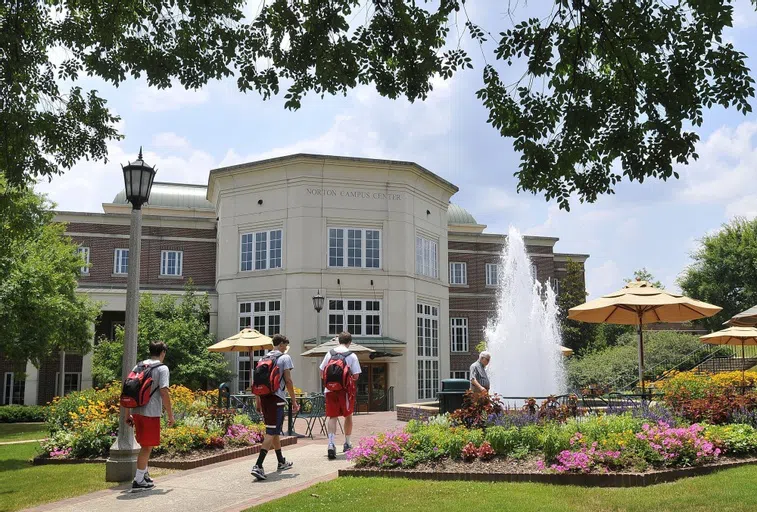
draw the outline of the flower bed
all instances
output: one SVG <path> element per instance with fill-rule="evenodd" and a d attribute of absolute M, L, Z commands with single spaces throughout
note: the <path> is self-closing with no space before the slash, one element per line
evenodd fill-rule
<path fill-rule="evenodd" d="M 154 449 L 155 460 L 181 460 L 202 458 L 218 453 L 223 453 L 256 445 L 262 441 L 264 429 L 263 424 L 255 424 L 245 415 L 239 415 L 233 410 L 220 409 L 208 405 L 216 402 L 205 392 L 193 392 L 184 386 L 172 386 L 170 390 L 176 424 L 169 429 L 162 419 L 161 445 Z M 47 425 L 51 436 L 41 442 L 42 453 L 39 458 L 58 459 L 105 459 L 117 434 L 118 424 L 120 384 L 114 383 L 102 389 L 94 389 L 71 393 L 63 398 L 56 398 L 50 406 L 47 416 Z"/>
<path fill-rule="evenodd" d="M 627 473 L 642 474 L 736 462 L 740 459 L 757 456 L 757 430 L 749 424 L 715 425 L 691 422 L 677 416 L 663 406 L 639 408 L 600 415 L 571 416 L 570 405 L 558 406 L 547 400 L 540 408 L 531 402 L 520 411 L 507 411 L 496 397 L 466 395 L 463 408 L 452 415 L 438 416 L 425 421 L 411 421 L 404 429 L 363 438 L 347 455 L 357 469 L 378 470 L 424 471 L 434 467 L 476 467 L 475 472 L 486 472 L 487 465 L 494 472 L 553 474 L 613 474 Z"/>

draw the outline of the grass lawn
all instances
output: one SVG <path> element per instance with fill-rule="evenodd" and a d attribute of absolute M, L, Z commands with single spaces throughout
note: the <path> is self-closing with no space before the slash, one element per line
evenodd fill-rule
<path fill-rule="evenodd" d="M 48 435 L 44 423 L 26 423 L 22 424 L 6 423 L 0 423 L 0 442 L 43 439 Z"/>
<path fill-rule="evenodd" d="M 29 460 L 37 454 L 38 443 L 21 444 L 0 446 L 0 512 L 9 512 L 81 495 L 117 485 L 111 482 L 105 482 L 105 464 L 58 465 L 32 466 Z M 150 470 L 156 476 L 173 472 L 171 470 Z"/>
<path fill-rule="evenodd" d="M 587 488 L 538 484 L 489 483 L 467 482 L 436 482 L 387 478 L 339 478 L 254 508 L 256 512 L 274 511 L 345 512 L 363 511 L 380 512 L 412 511 L 461 512 L 478 510 L 516 511 L 520 512 L 605 511 L 641 512 L 654 511 L 687 512 L 716 510 L 720 512 L 757 510 L 757 466 L 745 466 L 712 474 L 644 488 L 618 489 Z"/>
<path fill-rule="evenodd" d="M 38 443 L 21 444 L 0 446 L 0 512 L 13 511 L 80 495 L 113 486 L 113 483 L 105 482 L 105 468 L 102 464 L 32 466 L 29 461 L 38 451 Z"/>

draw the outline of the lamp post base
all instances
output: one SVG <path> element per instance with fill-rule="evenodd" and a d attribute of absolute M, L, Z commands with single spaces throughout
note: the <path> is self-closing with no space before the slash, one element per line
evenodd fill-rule
<path fill-rule="evenodd" d="M 108 482 L 124 482 L 132 480 L 136 472 L 137 458 L 141 448 L 139 444 L 134 440 L 130 443 L 119 444 L 118 438 L 111 448 L 109 456 L 106 462 L 106 473 L 105 480 Z"/>

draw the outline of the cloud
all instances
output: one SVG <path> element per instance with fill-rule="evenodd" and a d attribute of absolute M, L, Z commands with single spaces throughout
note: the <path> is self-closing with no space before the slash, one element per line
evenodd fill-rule
<path fill-rule="evenodd" d="M 754 144 L 754 136 L 757 132 L 757 122 L 746 121 L 733 128 L 725 126 L 717 130 L 696 148 L 700 159 L 680 169 L 684 187 L 677 193 L 677 197 L 690 204 L 722 204 L 726 209 L 730 208 L 734 211 L 753 210 L 742 204 L 734 209 L 731 204 L 743 197 L 744 191 L 751 190 L 757 178 L 757 148 Z"/>
<path fill-rule="evenodd" d="M 613 260 L 606 260 L 598 266 L 591 268 L 591 271 L 586 273 L 587 283 L 587 288 L 590 293 L 589 299 L 595 299 L 605 294 L 610 293 L 618 289 L 622 286 L 622 275 L 619 265 Z"/>
<path fill-rule="evenodd" d="M 190 90 L 184 89 L 179 83 L 174 83 L 170 89 L 158 89 L 154 87 L 149 87 L 146 83 L 142 82 L 137 88 L 136 92 L 133 99 L 133 108 L 138 111 L 151 113 L 172 111 L 205 103 L 209 100 L 210 96 L 208 89 Z"/>
<path fill-rule="evenodd" d="M 178 135 L 173 132 L 161 132 L 152 137 L 152 147 L 162 149 L 184 151 L 190 149 L 190 145 L 187 139 Z"/>

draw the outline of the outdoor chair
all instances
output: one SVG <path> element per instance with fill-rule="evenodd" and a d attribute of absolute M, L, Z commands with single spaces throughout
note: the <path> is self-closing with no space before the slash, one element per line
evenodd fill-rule
<path fill-rule="evenodd" d="M 297 417 L 305 420 L 306 424 L 306 428 L 305 435 L 313 438 L 313 429 L 316 424 L 320 424 L 323 432 L 323 425 L 325 421 L 325 397 L 322 395 L 317 395 L 313 396 L 305 397 L 300 400 L 301 407 Z"/>

